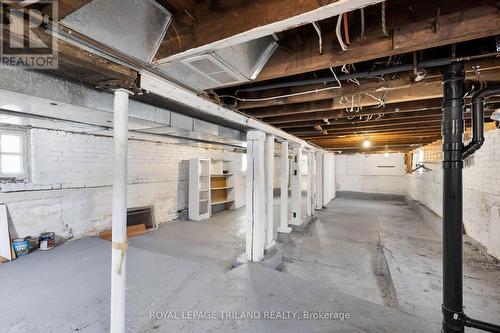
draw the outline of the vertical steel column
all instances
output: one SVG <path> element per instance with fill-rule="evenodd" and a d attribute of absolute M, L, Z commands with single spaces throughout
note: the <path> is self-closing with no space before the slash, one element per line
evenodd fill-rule
<path fill-rule="evenodd" d="M 123 89 L 115 90 L 114 97 L 114 121 L 113 125 L 114 137 L 114 172 L 113 187 L 112 210 L 112 252 L 111 275 L 111 303 L 110 326 L 110 332 L 115 333 L 125 333 L 125 301 L 126 279 L 126 251 L 128 243 L 127 238 L 127 169 L 128 131 L 128 114 L 129 92 Z"/>
<path fill-rule="evenodd" d="M 464 332 L 463 311 L 463 299 L 462 290 L 463 286 L 462 257 L 462 176 L 463 162 L 462 158 L 464 121 L 463 117 L 464 107 L 464 71 L 462 63 L 455 63 L 444 68 L 443 73 L 443 101 L 442 105 L 443 117 L 442 125 L 443 147 L 443 302 L 442 306 L 443 316 L 442 333 Z"/>

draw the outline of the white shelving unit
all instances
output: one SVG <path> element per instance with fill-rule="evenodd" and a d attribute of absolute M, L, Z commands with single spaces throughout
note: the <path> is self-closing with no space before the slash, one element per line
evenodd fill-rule
<path fill-rule="evenodd" d="M 209 217 L 211 212 L 211 189 L 210 185 L 211 181 L 211 161 L 208 159 L 191 159 L 189 162 L 189 202 L 188 207 L 189 219 L 192 220 L 197 221 L 205 219 Z"/>
<path fill-rule="evenodd" d="M 212 214 L 228 209 L 233 209 L 235 200 L 234 177 L 232 165 L 232 161 L 228 160 L 219 160 L 211 159 L 211 178 L 210 182 L 211 186 L 211 200 Z"/>
<path fill-rule="evenodd" d="M 199 221 L 207 218 L 214 214 L 227 209 L 235 209 L 235 179 L 232 166 L 232 161 L 228 160 L 192 159 L 189 162 L 189 209 L 188 214 L 190 220 Z"/>

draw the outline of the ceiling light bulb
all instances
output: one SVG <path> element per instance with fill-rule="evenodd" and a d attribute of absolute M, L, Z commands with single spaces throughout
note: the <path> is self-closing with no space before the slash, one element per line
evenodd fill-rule
<path fill-rule="evenodd" d="M 363 147 L 367 148 L 370 147 L 371 143 L 369 140 L 365 140 L 364 142 L 363 140 Z"/>
<path fill-rule="evenodd" d="M 389 153 L 385 152 L 387 153 L 384 153 L 384 157 L 387 157 L 385 158 L 389 157 Z"/>

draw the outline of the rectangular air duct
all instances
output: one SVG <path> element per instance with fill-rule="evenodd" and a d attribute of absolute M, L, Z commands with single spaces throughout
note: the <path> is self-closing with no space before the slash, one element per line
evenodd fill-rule
<path fill-rule="evenodd" d="M 255 79 L 274 52 L 278 46 L 274 36 L 267 36 L 236 45 L 188 57 L 178 60 L 158 64 L 156 67 L 160 70 L 167 76 L 198 91 L 228 86 Z"/>
<path fill-rule="evenodd" d="M 164 8 L 154 0 L 94 0 L 62 19 L 60 23 L 71 29 L 119 52 L 147 63 L 151 63 L 163 39 L 171 21 L 172 15 Z"/>

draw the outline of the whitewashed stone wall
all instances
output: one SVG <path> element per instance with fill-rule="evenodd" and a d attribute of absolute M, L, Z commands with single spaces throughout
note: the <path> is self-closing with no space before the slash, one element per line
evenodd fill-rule
<path fill-rule="evenodd" d="M 101 230 L 110 228 L 113 172 L 113 139 L 108 137 L 33 128 L 30 132 L 29 159 L 30 178 L 26 183 L 10 184 L 1 184 L 0 202 L 7 204 L 9 214 L 15 230 L 19 236 L 34 235 L 44 231 L 52 231 L 65 236 L 71 234 L 76 238 L 95 234 Z M 187 208 L 188 188 L 188 158 L 200 158 L 231 159 L 236 173 L 241 171 L 241 154 L 186 145 L 162 143 L 129 139 L 128 207 L 134 207 L 154 205 L 155 220 L 159 223 L 165 223 L 178 217 L 178 211 Z"/>

